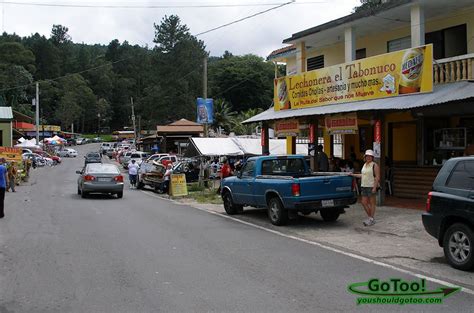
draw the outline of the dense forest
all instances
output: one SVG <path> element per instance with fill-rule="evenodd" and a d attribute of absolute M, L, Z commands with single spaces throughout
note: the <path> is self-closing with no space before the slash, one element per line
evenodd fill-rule
<path fill-rule="evenodd" d="M 144 47 L 114 40 L 107 45 L 74 43 L 68 32 L 68 27 L 61 25 L 53 25 L 50 37 L 41 36 L 37 33 L 27 37 L 4 33 L 0 38 L 0 106 L 9 106 L 29 116 L 34 115 L 31 103 L 35 95 L 35 83 L 39 81 L 41 117 L 44 123 L 60 125 L 67 131 L 74 122 L 76 132 L 96 133 L 99 126 L 116 130 L 131 125 L 131 98 L 133 98 L 135 113 L 142 129 L 156 129 L 157 124 L 168 123 L 181 118 L 195 120 L 195 100 L 203 94 L 203 59 L 208 56 L 208 97 L 214 98 L 215 114 L 214 128 L 221 127 L 226 130 L 242 134 L 251 132 L 252 127 L 240 125 L 241 121 L 269 107 L 272 101 L 274 69 L 272 64 L 255 55 L 235 56 L 226 51 L 222 57 L 209 56 L 204 42 L 193 36 L 177 15 L 163 17 L 160 24 L 155 24 L 154 47 Z"/>

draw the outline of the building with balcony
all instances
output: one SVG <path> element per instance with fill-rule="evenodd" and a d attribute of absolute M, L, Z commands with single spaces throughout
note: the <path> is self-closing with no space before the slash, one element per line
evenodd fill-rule
<path fill-rule="evenodd" d="M 297 121 L 296 133 L 281 133 L 287 137 L 288 153 L 292 153 L 297 138 L 309 138 L 310 144 L 323 143 L 326 154 L 348 160 L 355 154 L 360 159 L 366 149 L 375 148 L 380 155 L 380 164 L 394 194 L 401 197 L 425 197 L 440 166 L 449 158 L 474 153 L 474 2 L 470 0 L 445 1 L 441 0 L 386 0 L 377 8 L 358 12 L 296 33 L 282 41 L 288 46 L 272 52 L 267 60 L 279 64 L 286 64 L 286 77 L 275 77 L 275 94 L 274 107 L 244 122 L 262 122 L 263 136 L 263 153 L 267 152 L 266 141 L 268 128 L 278 128 L 280 124 L 290 121 Z M 403 84 L 408 74 L 423 74 L 423 84 L 406 94 L 408 87 Z M 281 102 L 287 95 L 278 91 L 286 86 L 290 101 Z M 342 127 L 327 127 L 332 123 L 339 123 Z M 417 69 L 410 66 L 422 60 Z M 355 93 L 349 92 L 351 86 L 355 88 Z M 415 56 L 422 51 L 427 54 Z M 342 124 L 351 121 L 347 127 Z"/>

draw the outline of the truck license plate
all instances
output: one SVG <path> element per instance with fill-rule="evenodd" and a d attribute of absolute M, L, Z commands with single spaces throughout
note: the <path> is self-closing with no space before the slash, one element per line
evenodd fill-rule
<path fill-rule="evenodd" d="M 334 200 L 322 200 L 321 203 L 322 207 L 333 207 L 334 205 Z"/>

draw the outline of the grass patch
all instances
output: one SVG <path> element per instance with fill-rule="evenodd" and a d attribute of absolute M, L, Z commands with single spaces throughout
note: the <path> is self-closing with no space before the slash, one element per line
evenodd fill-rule
<path fill-rule="evenodd" d="M 116 141 L 112 138 L 112 135 L 105 135 L 103 134 L 99 136 L 104 142 L 112 142 Z M 83 138 L 92 139 L 97 137 L 97 134 L 85 134 L 84 133 Z"/>
<path fill-rule="evenodd" d="M 215 189 L 205 189 L 202 187 L 197 187 L 202 189 L 192 191 L 188 186 L 188 194 L 187 198 L 195 199 L 198 203 L 223 204 L 220 194 L 217 194 Z"/>

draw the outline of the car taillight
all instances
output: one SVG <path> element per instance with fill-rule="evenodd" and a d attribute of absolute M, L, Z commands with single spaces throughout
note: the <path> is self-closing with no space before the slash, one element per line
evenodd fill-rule
<path fill-rule="evenodd" d="M 425 212 L 426 210 L 426 212 L 430 212 L 431 208 L 431 202 L 432 196 L 432 192 L 429 192 L 428 195 L 426 202 Z"/>
<path fill-rule="evenodd" d="M 84 180 L 87 181 L 91 181 L 95 180 L 95 177 L 91 175 L 86 175 L 85 177 L 84 175 Z"/>
<path fill-rule="evenodd" d="M 292 187 L 292 195 L 295 196 L 300 196 L 300 184 L 296 183 L 293 183 L 291 189 Z"/>
<path fill-rule="evenodd" d="M 121 175 L 116 176 L 114 177 L 114 181 L 119 182 L 123 182 L 123 176 Z"/>

